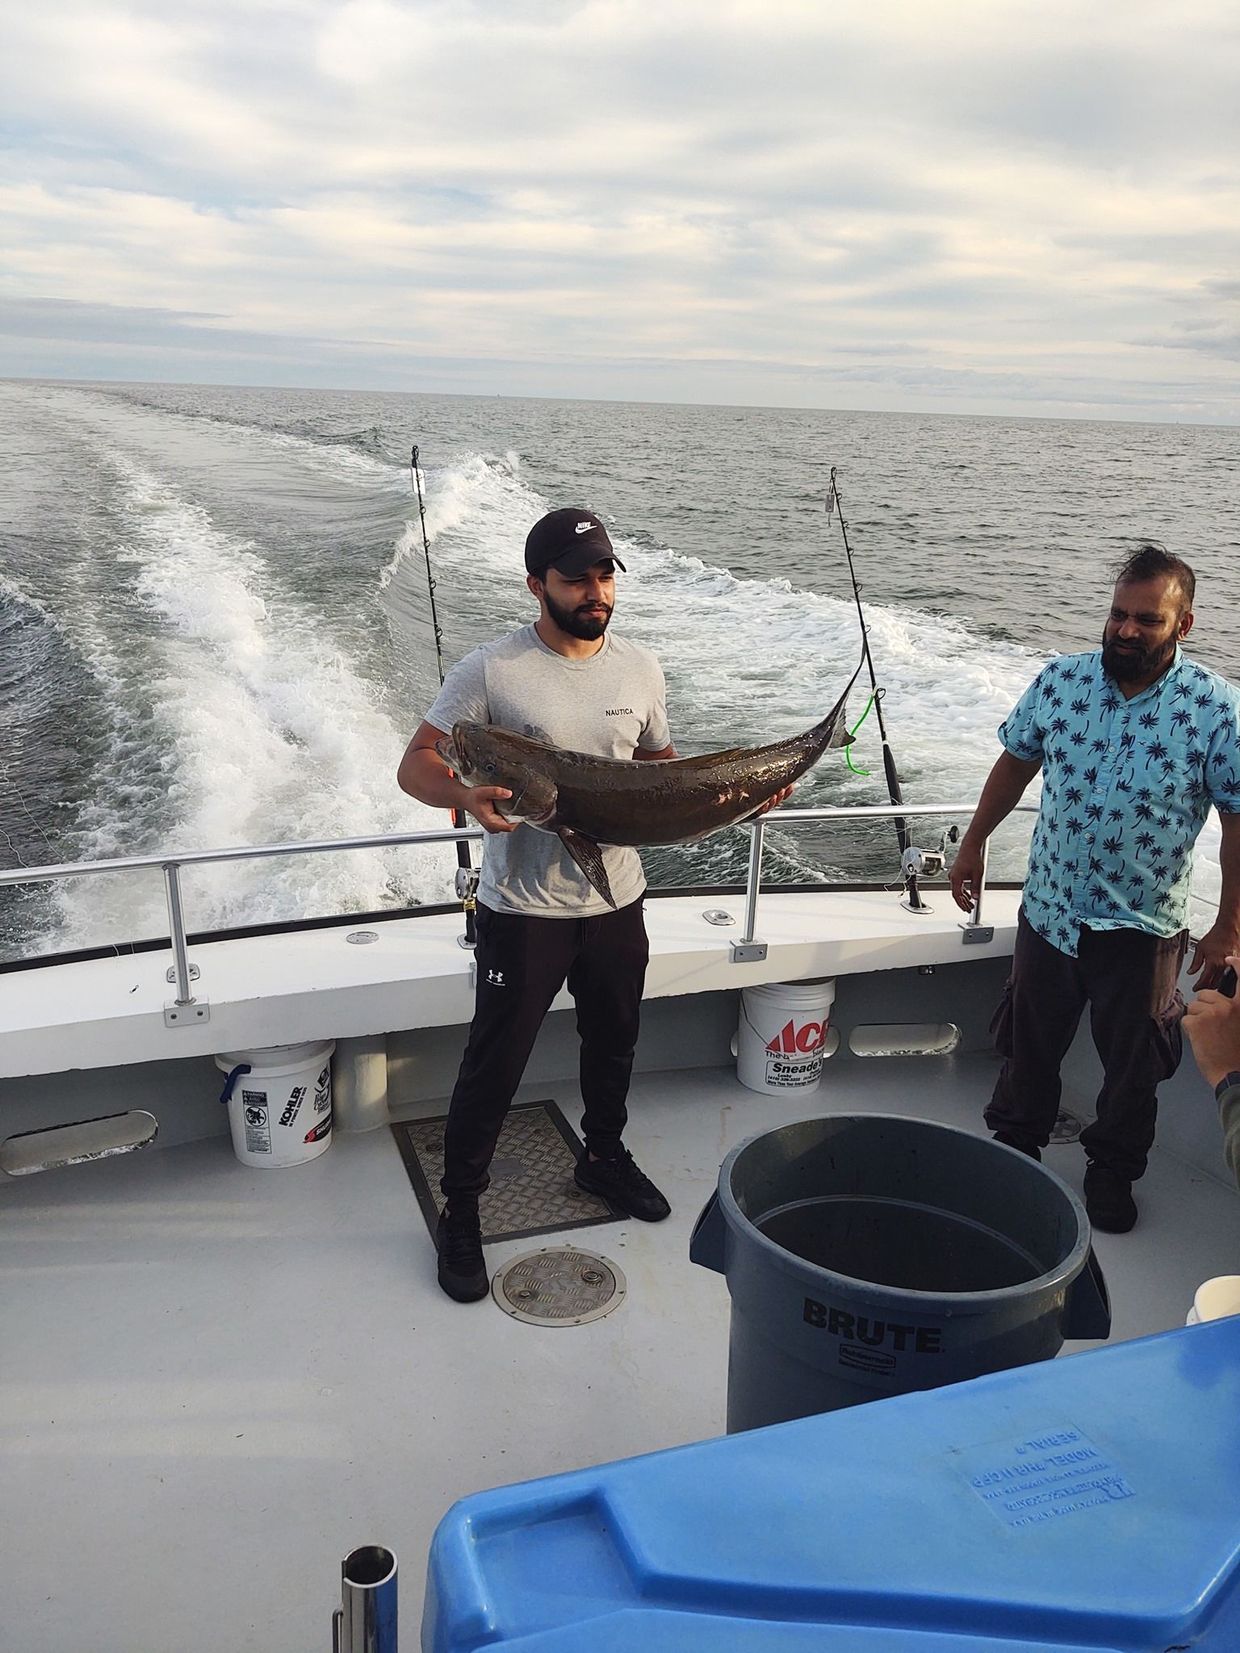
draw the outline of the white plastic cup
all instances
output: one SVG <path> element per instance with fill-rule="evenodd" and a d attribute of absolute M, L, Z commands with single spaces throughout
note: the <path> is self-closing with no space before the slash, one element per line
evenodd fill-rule
<path fill-rule="evenodd" d="M 823 1062 L 830 1049 L 830 1012 L 836 987 L 832 978 L 804 982 L 763 984 L 742 989 L 736 1047 L 738 1080 L 749 1089 L 766 1094 L 807 1093 L 818 1088 Z"/>
<path fill-rule="evenodd" d="M 1240 1313 L 1240 1275 L 1227 1275 L 1212 1278 L 1201 1284 L 1198 1288 L 1186 1320 L 1188 1326 Z"/>
<path fill-rule="evenodd" d="M 215 1055 L 215 1065 L 228 1077 L 221 1100 L 227 1102 L 234 1153 L 242 1164 L 257 1168 L 279 1168 L 308 1162 L 328 1150 L 332 1135 L 331 1058 L 335 1048 L 334 1040 Z"/>

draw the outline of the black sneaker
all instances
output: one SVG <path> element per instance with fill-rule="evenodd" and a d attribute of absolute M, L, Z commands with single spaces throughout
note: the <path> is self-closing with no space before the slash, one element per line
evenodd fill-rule
<path fill-rule="evenodd" d="M 482 1248 L 479 1213 L 476 1201 L 450 1203 L 439 1216 L 436 1234 L 438 1257 L 438 1281 L 444 1292 L 458 1302 L 471 1302 L 485 1297 L 490 1289 Z"/>
<path fill-rule="evenodd" d="M 1004 1131 L 998 1131 L 994 1133 L 993 1140 L 1015 1149 L 1036 1161 L 1041 1162 L 1041 1152 L 1039 1147 Z"/>
<path fill-rule="evenodd" d="M 641 1171 L 626 1148 L 621 1144 L 612 1158 L 591 1160 L 587 1150 L 578 1161 L 574 1176 L 578 1186 L 602 1197 L 615 1207 L 638 1220 L 653 1222 L 662 1220 L 670 1214 L 670 1205 L 661 1192 Z"/>
<path fill-rule="evenodd" d="M 1087 1213 L 1093 1226 L 1102 1231 L 1112 1233 L 1125 1233 L 1131 1230 L 1137 1221 L 1138 1209 L 1131 1191 L 1131 1181 L 1106 1166 L 1090 1162 L 1085 1172 L 1084 1187 Z"/>

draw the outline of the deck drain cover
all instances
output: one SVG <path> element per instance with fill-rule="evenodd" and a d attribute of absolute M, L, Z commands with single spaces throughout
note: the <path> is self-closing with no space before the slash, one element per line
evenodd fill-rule
<path fill-rule="evenodd" d="M 498 1306 L 515 1318 L 530 1324 L 554 1326 L 576 1326 L 608 1314 L 620 1304 L 626 1293 L 626 1281 L 616 1265 L 598 1254 L 570 1248 L 545 1248 L 516 1258 L 496 1273 L 491 1289 Z"/>
<path fill-rule="evenodd" d="M 1074 1142 L 1078 1140 L 1084 1127 L 1082 1120 L 1066 1110 L 1059 1110 L 1049 1137 L 1050 1142 L 1054 1144 L 1062 1144 Z"/>

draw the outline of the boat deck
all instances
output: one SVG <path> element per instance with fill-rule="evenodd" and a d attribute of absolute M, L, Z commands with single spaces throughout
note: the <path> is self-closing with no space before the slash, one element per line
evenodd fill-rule
<path fill-rule="evenodd" d="M 431 1241 L 390 1131 L 339 1137 L 319 1160 L 282 1172 L 244 1170 L 224 1136 L 8 1182 L 0 1192 L 3 1341 L 0 1413 L 5 1465 L 0 1488 L 6 1559 L 5 1634 L 26 1653 L 215 1653 L 220 1648 L 301 1651 L 329 1645 L 341 1556 L 359 1543 L 382 1542 L 399 1556 L 402 1646 L 416 1647 L 428 1542 L 451 1502 L 472 1491 L 704 1438 L 723 1432 L 729 1308 L 724 1279 L 688 1262 L 688 1236 L 729 1149 L 755 1132 L 824 1110 L 909 1113 L 978 1131 L 996 1067 L 988 1053 L 830 1063 L 815 1096 L 767 1097 L 744 1090 L 729 1067 L 635 1076 L 628 1142 L 674 1204 L 671 1220 L 653 1227 L 627 1221 L 580 1230 L 579 1244 L 613 1258 L 627 1278 L 627 1299 L 612 1315 L 579 1327 L 535 1328 L 510 1319 L 490 1302 L 456 1306 L 437 1290 Z M 1240 1267 L 1240 1199 L 1225 1181 L 1159 1150 L 1140 1189 L 1141 1222 L 1130 1236 L 1095 1238 L 1113 1300 L 1115 1339 L 1180 1326 L 1200 1281 Z M 1079 1192 L 1084 1156 L 1072 1145 L 1050 1148 L 1045 1162 Z M 575 1236 L 560 1234 L 489 1247 L 489 1265 Z M 573 1086 L 527 1085 L 523 1100 L 553 1095 L 575 1123 L 580 1106 Z"/>

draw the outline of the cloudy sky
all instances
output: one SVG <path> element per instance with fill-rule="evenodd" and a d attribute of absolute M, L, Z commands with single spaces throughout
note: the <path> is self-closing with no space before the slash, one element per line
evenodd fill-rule
<path fill-rule="evenodd" d="M 535 0 L 130 0 L 7 0 L 0 82 L 0 375 L 143 379 L 1240 422 L 1240 4 L 1227 0 Z"/>

